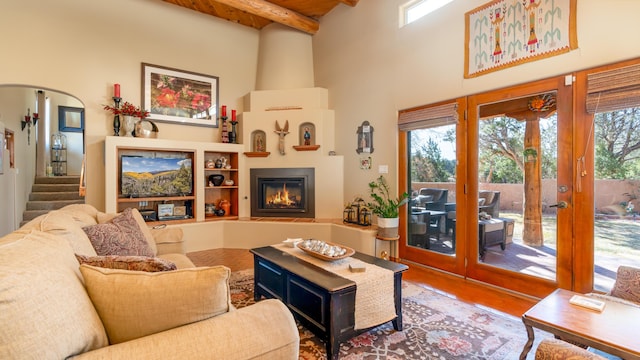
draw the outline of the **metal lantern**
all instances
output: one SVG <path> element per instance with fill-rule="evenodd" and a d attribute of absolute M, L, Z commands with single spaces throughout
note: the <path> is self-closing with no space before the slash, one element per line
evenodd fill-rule
<path fill-rule="evenodd" d="M 355 198 L 351 204 L 347 205 L 343 212 L 343 222 L 355 224 L 365 226 L 371 225 L 371 212 L 366 206 L 365 201 L 361 198 Z"/>
<path fill-rule="evenodd" d="M 59 132 L 57 133 L 52 135 L 51 138 L 51 148 L 54 149 L 66 149 L 67 145 L 67 141 L 66 136 Z"/>
<path fill-rule="evenodd" d="M 361 207 L 358 222 L 359 225 L 367 226 L 371 225 L 371 213 L 367 207 Z"/>
<path fill-rule="evenodd" d="M 353 223 L 354 217 L 354 212 L 350 205 L 349 205 L 347 206 L 346 206 L 343 212 L 343 222 L 348 223 Z"/>

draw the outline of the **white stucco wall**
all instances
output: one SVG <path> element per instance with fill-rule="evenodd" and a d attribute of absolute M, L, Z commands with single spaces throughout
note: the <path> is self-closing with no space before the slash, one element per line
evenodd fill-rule
<path fill-rule="evenodd" d="M 357 194 L 366 193 L 368 181 L 376 177 L 379 165 L 389 165 L 390 180 L 395 187 L 397 172 L 397 111 L 403 109 L 544 78 L 640 56 L 640 47 L 634 37 L 640 30 L 637 15 L 640 11 L 640 0 L 577 0 L 577 30 L 579 48 L 569 53 L 505 69 L 472 79 L 464 79 L 464 25 L 465 13 L 488 2 L 488 0 L 458 0 L 403 28 L 398 27 L 398 7 L 407 0 L 361 0 L 355 8 L 341 4 L 320 20 L 320 31 L 313 37 L 313 44 L 316 86 L 329 89 L 330 107 L 336 111 L 336 151 L 345 157 L 345 201 Z M 356 155 L 356 129 L 365 119 L 375 127 L 374 138 L 375 151 L 372 155 L 372 170 L 359 170 L 360 155 Z"/>
<path fill-rule="evenodd" d="M 104 210 L 104 163 L 103 157 L 104 137 L 112 133 L 112 117 L 102 109 L 103 105 L 112 103 L 113 83 L 121 83 L 123 100 L 136 104 L 141 103 L 141 63 L 145 62 L 219 77 L 220 87 L 219 102 L 242 113 L 242 97 L 255 87 L 259 34 L 256 30 L 156 0 L 122 0 L 100 1 L 68 0 L 32 0 L 28 1 L 3 1 L 0 5 L 0 32 L 14 35 L 2 37 L 1 45 L 4 56 L 0 57 L 0 85 L 21 84 L 57 90 L 74 95 L 85 105 L 87 172 L 87 202 Z M 159 123 L 159 138 L 184 139 L 196 141 L 219 141 L 219 129 Z M 19 119 L 7 116 L 3 121 L 7 127 L 19 132 Z M 19 184 L 32 183 L 33 175 L 21 171 Z M 27 152 L 26 143 L 16 141 L 16 154 Z"/>

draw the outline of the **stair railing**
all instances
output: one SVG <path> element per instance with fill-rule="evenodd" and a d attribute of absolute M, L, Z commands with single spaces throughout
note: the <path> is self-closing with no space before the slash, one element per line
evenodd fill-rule
<path fill-rule="evenodd" d="M 86 158 L 86 154 L 84 154 L 82 164 L 80 177 L 79 188 L 79 195 L 83 197 L 86 195 L 86 185 L 85 178 Z"/>

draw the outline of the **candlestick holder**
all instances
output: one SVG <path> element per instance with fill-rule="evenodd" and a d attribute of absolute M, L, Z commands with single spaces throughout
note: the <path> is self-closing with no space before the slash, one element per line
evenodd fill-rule
<path fill-rule="evenodd" d="M 115 114 L 117 115 L 114 115 L 113 125 L 114 131 L 114 136 L 119 136 L 120 130 L 120 121 L 119 114 Z M 119 109 L 122 98 L 121 97 L 117 97 L 113 96 L 114 104 L 115 109 Z"/>
<path fill-rule="evenodd" d="M 237 134 L 236 129 L 237 121 L 231 121 L 232 130 L 231 131 L 229 134 L 229 142 L 235 144 L 239 143 L 238 142 Z"/>
<path fill-rule="evenodd" d="M 226 120 L 229 118 L 225 116 L 223 116 L 221 117 L 222 123 L 222 132 L 221 139 L 222 143 L 228 143 L 230 142 L 229 133 Z"/>

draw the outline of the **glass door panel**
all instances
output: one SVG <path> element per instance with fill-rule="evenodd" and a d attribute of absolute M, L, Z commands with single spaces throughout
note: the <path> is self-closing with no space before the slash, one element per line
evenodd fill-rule
<path fill-rule="evenodd" d="M 615 281 L 617 268 L 621 265 L 638 267 L 640 260 L 640 108 L 633 107 L 609 112 L 597 112 L 594 117 L 595 168 L 594 195 L 595 207 L 594 230 L 594 289 L 605 292 L 611 289 Z"/>
<path fill-rule="evenodd" d="M 455 257 L 455 218 L 448 215 L 455 214 L 456 202 L 456 138 L 455 134 L 456 126 L 456 124 L 409 131 L 409 158 L 410 190 L 411 198 L 408 209 L 408 230 L 406 246 L 414 248 Z"/>
<path fill-rule="evenodd" d="M 572 211 L 571 207 L 573 156 L 571 137 L 572 117 L 571 87 L 565 86 L 560 77 L 475 96 L 469 97 L 469 156 L 468 217 L 463 220 L 467 228 L 466 275 L 471 278 L 533 296 L 543 297 L 558 287 L 571 288 Z"/>
<path fill-rule="evenodd" d="M 555 108 L 556 92 L 550 92 L 545 94 L 523 97 L 480 108 L 480 113 L 486 116 L 479 121 L 478 172 L 478 257 L 483 264 L 555 281 L 556 275 L 557 173 L 557 118 Z M 530 110 L 536 102 L 541 102 L 541 111 Z M 490 112 L 497 112 L 500 116 L 493 116 Z"/>

